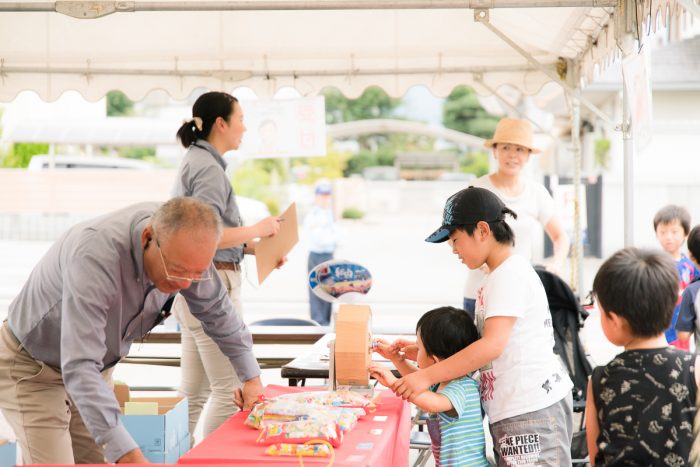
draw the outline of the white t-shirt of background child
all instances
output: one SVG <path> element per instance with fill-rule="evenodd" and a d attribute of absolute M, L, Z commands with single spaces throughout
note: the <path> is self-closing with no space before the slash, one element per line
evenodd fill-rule
<path fill-rule="evenodd" d="M 487 275 L 478 290 L 475 310 L 478 331 L 482 336 L 485 320 L 497 316 L 511 316 L 517 318 L 505 349 L 500 356 L 480 370 L 482 404 L 492 423 L 518 415 L 543 409 L 559 401 L 571 392 L 573 385 L 560 359 L 553 351 L 554 341 L 551 316 L 545 292 L 540 280 L 533 268 L 526 259 L 518 255 L 512 255 Z"/>
<path fill-rule="evenodd" d="M 522 192 L 515 196 L 510 196 L 498 190 L 492 183 L 490 177 L 486 175 L 473 181 L 472 186 L 484 188 L 494 193 L 512 210 L 517 214 L 517 220 L 507 216 L 506 221 L 513 231 L 515 236 L 514 253 L 518 254 L 532 262 L 534 241 L 541 241 L 543 228 L 551 219 L 555 213 L 555 204 L 552 197 L 543 185 L 529 180 L 524 181 Z M 479 269 L 468 271 L 464 292 L 464 297 L 471 298 L 476 298 L 476 289 L 483 280 L 484 275 Z"/>

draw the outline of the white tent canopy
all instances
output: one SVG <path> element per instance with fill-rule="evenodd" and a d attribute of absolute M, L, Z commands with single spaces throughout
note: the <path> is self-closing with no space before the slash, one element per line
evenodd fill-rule
<path fill-rule="evenodd" d="M 241 86 L 252 88 L 259 97 L 270 97 L 280 88 L 291 85 L 304 95 L 314 95 L 327 86 L 335 86 L 351 98 L 360 95 L 366 87 L 377 84 L 393 96 L 401 96 L 411 85 L 426 85 L 437 96 L 446 96 L 457 84 L 471 84 L 481 93 L 489 93 L 508 83 L 529 95 L 554 78 L 573 87 L 592 78 L 595 67 L 604 67 L 618 54 L 615 30 L 655 31 L 657 24 L 668 25 L 676 36 L 687 21 L 682 5 L 697 5 L 696 0 L 542 0 L 435 0 L 369 1 L 318 0 L 310 3 L 297 0 L 197 1 L 40 1 L 0 2 L 0 103 L 12 100 L 21 90 L 32 90 L 50 102 L 69 89 L 76 90 L 89 100 L 96 100 L 115 88 L 138 100 L 153 89 L 165 89 L 172 97 L 185 98 L 196 88 L 232 90 Z M 616 6 L 621 14 L 612 16 Z"/>
<path fill-rule="evenodd" d="M 245 2 L 204 1 L 118 2 L 2 2 L 0 11 L 0 101 L 11 101 L 19 91 L 31 89 L 50 102 L 71 88 L 90 100 L 100 99 L 108 90 L 119 89 L 133 99 L 140 99 L 152 89 L 165 89 L 172 97 L 185 98 L 196 87 L 231 90 L 243 85 L 252 88 L 258 96 L 271 96 L 282 86 L 292 86 L 305 95 L 314 95 L 327 86 L 335 86 L 350 97 L 359 96 L 367 86 L 378 85 L 394 96 L 401 96 L 411 85 L 427 85 L 435 95 L 445 96 L 458 84 L 472 84 L 479 92 L 485 92 L 474 79 L 482 79 L 492 90 L 509 83 L 527 94 L 536 93 L 550 78 L 475 18 L 474 4 L 489 8 L 488 21 L 549 70 L 571 81 L 575 76 L 561 59 L 581 63 L 583 78 L 590 77 L 596 65 L 605 65 L 615 44 L 612 0 L 527 0 L 491 1 L 315 2 L 250 0 Z M 127 11 L 89 20 L 46 11 L 84 3 L 88 14 L 116 6 Z M 666 13 L 666 2 L 653 2 Z M 504 5 L 521 5 L 529 8 L 500 8 Z M 140 11 L 156 8 L 169 11 Z M 533 5 L 554 5 L 546 9 Z"/>
<path fill-rule="evenodd" d="M 574 93 L 621 52 L 633 54 L 633 42 L 661 23 L 671 29 L 670 36 L 679 36 L 687 17 L 684 7 L 697 15 L 698 0 L 333 0 L 145 1 L 57 1 L 0 2 L 0 102 L 12 100 L 21 90 L 32 90 L 51 102 L 67 90 L 76 90 L 91 101 L 116 88 L 138 101 L 153 89 L 163 89 L 176 98 L 186 98 L 197 87 L 231 91 L 244 85 L 261 97 L 270 97 L 281 87 L 292 86 L 303 95 L 315 95 L 328 85 L 336 87 L 349 97 L 359 96 L 368 86 L 377 85 L 393 96 L 402 96 L 410 86 L 425 85 L 436 95 L 445 96 L 458 84 L 472 85 L 478 92 L 491 94 L 507 84 L 526 94 L 536 93 L 546 82 L 555 81 Z M 622 128 L 625 151 L 625 239 L 632 244 L 632 152 L 628 98 L 625 94 Z M 572 134 L 578 134 L 580 102 L 610 123 L 606 116 L 578 96 L 572 100 Z"/>

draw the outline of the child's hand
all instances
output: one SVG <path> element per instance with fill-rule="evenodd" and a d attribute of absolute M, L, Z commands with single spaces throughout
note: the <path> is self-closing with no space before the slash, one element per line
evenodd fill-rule
<path fill-rule="evenodd" d="M 417 361 L 417 352 L 418 348 L 414 341 L 407 340 L 407 339 L 400 338 L 395 340 L 392 344 L 392 352 L 396 352 L 398 355 L 402 356 L 402 359 L 407 359 L 413 361 Z"/>
<path fill-rule="evenodd" d="M 412 402 L 415 398 L 417 396 L 428 389 L 431 383 L 430 381 L 425 378 L 425 371 L 417 371 L 404 376 L 398 379 L 392 384 L 390 389 L 398 396 L 402 397 L 404 400 L 408 400 Z"/>
<path fill-rule="evenodd" d="M 373 350 L 383 357 L 389 360 L 394 361 L 403 359 L 399 353 L 398 348 L 394 348 L 393 344 L 388 343 L 386 340 L 379 338 L 373 340 Z"/>
<path fill-rule="evenodd" d="M 368 369 L 370 373 L 379 383 L 388 388 L 398 379 L 392 374 L 392 371 L 380 364 L 376 363 L 373 363 L 369 365 Z"/>

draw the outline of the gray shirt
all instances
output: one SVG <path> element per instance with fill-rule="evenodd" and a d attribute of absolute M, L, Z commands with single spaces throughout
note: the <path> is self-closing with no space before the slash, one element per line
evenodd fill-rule
<path fill-rule="evenodd" d="M 141 203 L 74 226 L 59 238 L 34 269 L 21 291 L 9 306 L 8 323 L 13 333 L 32 357 L 62 372 L 65 387 L 98 445 L 103 446 L 107 459 L 113 462 L 137 446 L 120 421 L 120 410 L 112 389 L 103 380 L 100 373 L 128 354 L 131 343 L 146 334 L 158 320 L 162 307 L 170 296 L 157 290 L 145 273 L 141 236 L 152 215 L 158 207 L 158 203 Z M 241 380 L 246 381 L 261 373 L 252 350 L 252 336 L 239 315 L 235 313 L 225 288 L 212 265 L 209 271 L 211 280 L 193 284 L 190 288 L 181 291 L 193 315 L 202 321 L 203 329 L 230 359 Z"/>
<path fill-rule="evenodd" d="M 185 196 L 191 196 L 199 199 L 209 204 L 216 209 L 226 227 L 240 227 L 242 223 L 234 192 L 226 173 L 226 163 L 214 147 L 205 140 L 199 139 L 188 149 L 179 167 L 172 193 L 172 197 Z M 217 250 L 215 257 L 216 261 L 240 263 L 243 257 L 243 250 L 242 245 L 230 248 Z"/>

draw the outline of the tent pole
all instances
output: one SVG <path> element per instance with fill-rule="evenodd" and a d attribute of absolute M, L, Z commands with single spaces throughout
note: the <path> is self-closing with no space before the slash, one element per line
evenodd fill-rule
<path fill-rule="evenodd" d="M 623 133 L 623 161 L 624 167 L 623 171 L 624 183 L 624 246 L 629 247 L 634 245 L 634 200 L 633 196 L 634 192 L 633 188 L 634 170 L 634 142 L 631 129 L 632 124 L 629 100 L 625 78 L 623 74 Z M 623 55 L 626 58 L 628 54 Z"/>
<path fill-rule="evenodd" d="M 475 74 L 474 79 L 477 83 L 494 96 L 513 112 L 521 117 L 526 119 L 529 121 L 538 129 L 543 133 L 549 134 L 553 138 L 555 137 L 537 122 L 528 116 L 523 114 L 516 106 L 512 104 L 495 89 L 483 81 L 483 75 L 479 74 Z"/>
<path fill-rule="evenodd" d="M 55 168 L 55 145 L 53 142 L 49 143 L 49 169 L 52 170 Z"/>
<path fill-rule="evenodd" d="M 0 12 L 56 12 L 81 19 L 93 19 L 120 12 L 153 11 L 219 11 L 316 10 L 358 10 L 381 9 L 454 9 L 477 8 L 528 8 L 551 7 L 614 7 L 618 0 L 442 0 L 438 2 L 429 0 L 317 0 L 313 2 L 276 0 L 262 1 L 237 0 L 227 1 L 184 1 L 180 0 L 162 1 L 137 1 L 93 0 L 91 1 L 68 1 L 4 2 L 0 3 Z"/>
<path fill-rule="evenodd" d="M 510 46 L 514 50 L 527 59 L 528 62 L 535 66 L 552 80 L 560 86 L 570 95 L 575 95 L 576 91 L 573 87 L 565 82 L 552 70 L 541 63 L 533 56 L 493 25 L 489 20 L 489 11 L 486 9 L 474 9 L 474 21 L 481 23 Z M 600 118 L 612 126 L 616 126 L 612 119 L 596 106 L 587 99 L 580 96 L 578 98 L 581 103 Z"/>
<path fill-rule="evenodd" d="M 578 292 L 579 297 L 583 297 L 583 242 L 581 232 L 581 167 L 582 163 L 581 152 L 581 137 L 580 133 L 581 125 L 581 103 L 577 96 L 581 92 L 579 87 L 576 94 L 572 95 L 570 101 L 571 139 L 574 156 L 574 172 L 573 176 L 574 194 L 574 237 L 572 243 L 572 268 L 571 287 Z"/>
<path fill-rule="evenodd" d="M 630 98 L 627 84 L 629 77 L 622 73 L 623 83 L 622 90 L 623 112 L 622 130 L 623 142 L 623 166 L 624 188 L 624 247 L 634 246 L 634 188 L 634 141 L 632 129 L 633 124 L 630 106 Z M 634 0 L 622 0 L 615 10 L 616 32 L 616 42 L 622 53 L 622 62 L 635 53 L 635 39 L 637 7 Z"/>

